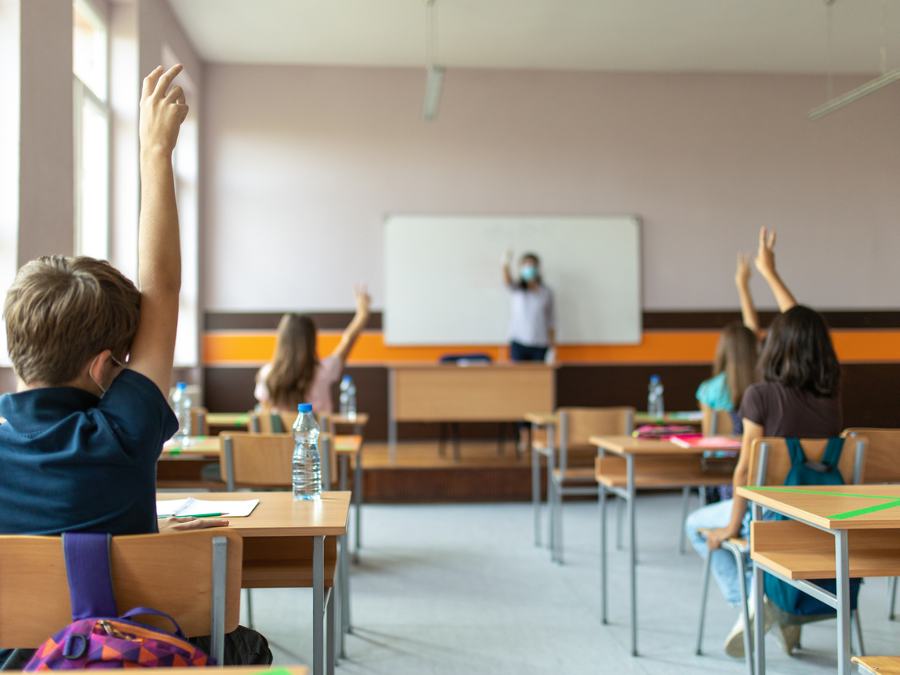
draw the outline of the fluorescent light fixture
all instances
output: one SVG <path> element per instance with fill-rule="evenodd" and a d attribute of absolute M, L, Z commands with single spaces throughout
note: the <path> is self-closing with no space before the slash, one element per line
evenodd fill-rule
<path fill-rule="evenodd" d="M 808 119 L 815 120 L 829 114 L 842 107 L 858 100 L 882 88 L 900 80 L 900 69 L 898 69 L 887 73 L 839 97 L 834 99 L 819 107 L 814 109 L 808 113 Z"/>
<path fill-rule="evenodd" d="M 427 68 L 427 75 L 423 108 L 423 121 L 432 121 L 436 117 L 440 99 L 443 77 L 445 69 L 441 66 L 437 65 L 432 65 Z"/>

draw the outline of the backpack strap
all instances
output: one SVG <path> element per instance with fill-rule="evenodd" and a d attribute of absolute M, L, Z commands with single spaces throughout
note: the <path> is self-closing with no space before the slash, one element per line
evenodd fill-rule
<path fill-rule="evenodd" d="M 799 438 L 785 438 L 785 440 L 788 450 L 792 468 L 805 465 L 804 464 L 808 461 L 800 443 Z"/>
<path fill-rule="evenodd" d="M 844 438 L 837 437 L 828 439 L 827 445 L 823 456 L 822 463 L 828 468 L 825 470 L 831 470 L 836 468 L 840 460 L 845 440 Z"/>
<path fill-rule="evenodd" d="M 118 617 L 118 612 L 112 584 L 110 554 L 111 535 L 96 533 L 64 533 L 62 537 L 70 594 L 73 621 L 98 617 Z"/>

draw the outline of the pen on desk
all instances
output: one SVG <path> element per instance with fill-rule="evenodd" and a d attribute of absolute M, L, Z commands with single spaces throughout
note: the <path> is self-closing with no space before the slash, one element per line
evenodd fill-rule
<path fill-rule="evenodd" d="M 164 519 L 172 517 L 188 517 L 198 519 L 196 518 L 215 517 L 219 517 L 227 514 L 220 512 L 218 513 L 210 513 L 191 515 L 180 516 L 172 514 L 166 515 L 158 515 L 158 519 Z"/>

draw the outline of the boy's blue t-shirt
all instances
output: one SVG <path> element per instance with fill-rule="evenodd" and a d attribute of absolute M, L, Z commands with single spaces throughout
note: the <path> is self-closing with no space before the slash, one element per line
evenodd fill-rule
<path fill-rule="evenodd" d="M 8 421 L 0 426 L 0 534 L 53 535 L 69 531 L 109 533 L 114 535 L 143 534 L 158 532 L 155 503 L 156 464 L 164 442 L 174 434 L 179 424 L 162 393 L 150 379 L 131 370 L 125 370 L 115 379 L 102 399 L 87 391 L 70 387 L 49 387 L 0 396 L 0 414 Z"/>
<path fill-rule="evenodd" d="M 701 403 L 714 410 L 731 411 L 734 409 L 726 374 L 727 373 L 723 372 L 718 375 L 701 383 L 696 393 L 696 399 Z"/>

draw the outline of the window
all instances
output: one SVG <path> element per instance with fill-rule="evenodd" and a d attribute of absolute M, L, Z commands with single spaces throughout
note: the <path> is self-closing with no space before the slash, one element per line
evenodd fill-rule
<path fill-rule="evenodd" d="M 75 254 L 107 259 L 109 252 L 109 160 L 110 116 L 108 100 L 108 59 L 109 45 L 106 21 L 86 0 L 76 0 L 73 4 L 74 133 L 75 171 Z"/>

